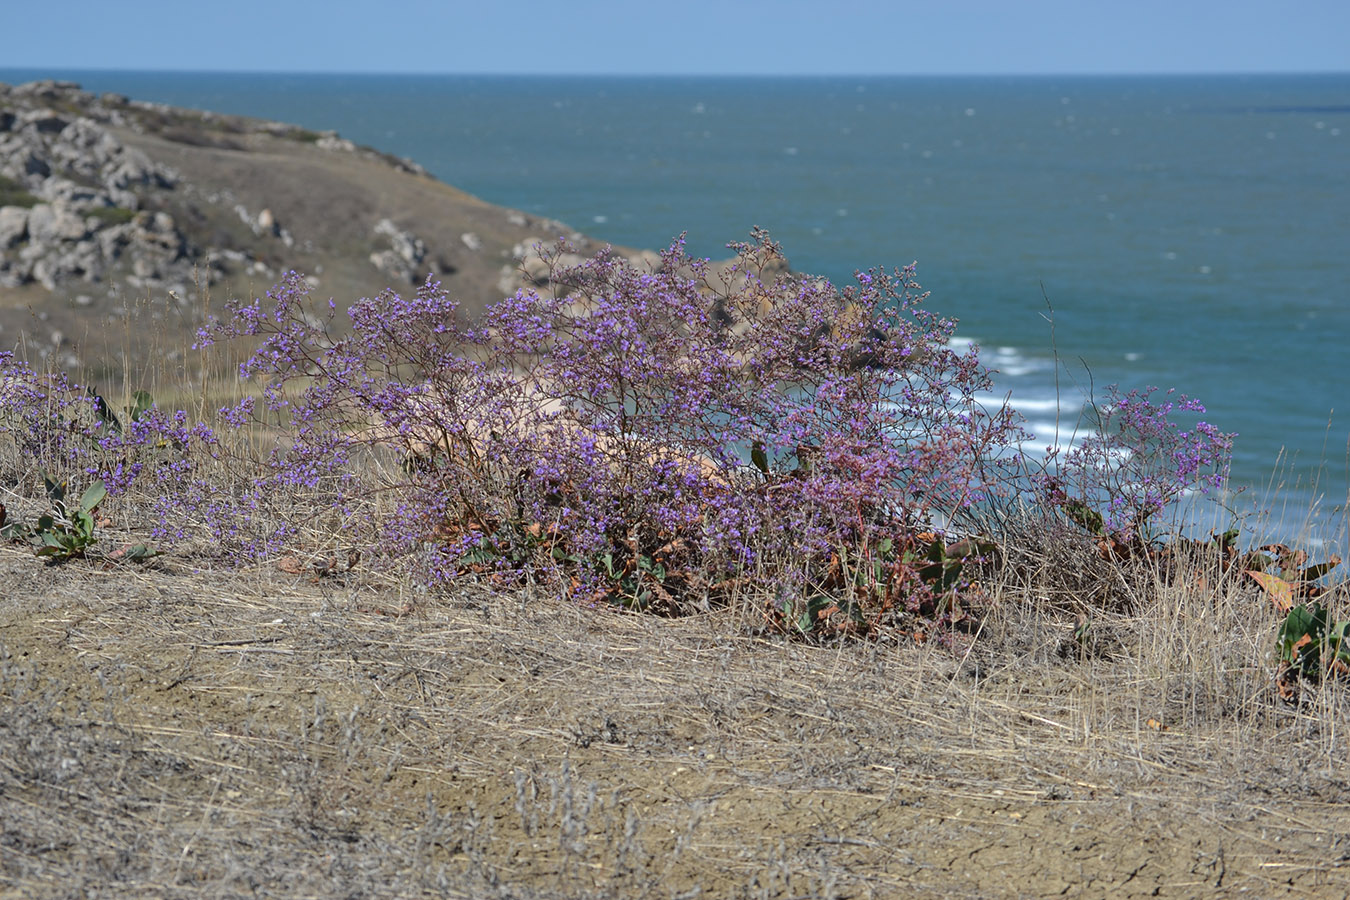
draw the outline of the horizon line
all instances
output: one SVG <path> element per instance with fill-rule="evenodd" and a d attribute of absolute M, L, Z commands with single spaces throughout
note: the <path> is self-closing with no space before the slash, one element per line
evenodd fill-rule
<path fill-rule="evenodd" d="M 781 72 L 541 72 L 468 71 L 312 70 L 235 69 L 215 68 L 123 68 L 88 66 L 40 66 L 0 65 L 0 72 L 41 72 L 45 71 L 100 74 L 193 75 L 247 75 L 300 76 L 544 78 L 743 79 L 805 79 L 818 78 L 881 79 L 904 78 L 1043 78 L 1064 77 L 1109 78 L 1303 76 L 1350 75 L 1350 69 L 1308 69 L 1093 71 L 1076 70 L 1052 71 L 896 72 L 815 72 L 803 73 Z"/>

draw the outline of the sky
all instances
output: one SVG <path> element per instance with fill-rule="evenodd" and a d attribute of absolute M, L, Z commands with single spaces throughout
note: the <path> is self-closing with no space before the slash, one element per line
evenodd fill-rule
<path fill-rule="evenodd" d="M 63 0 L 59 22 L 53 20 L 50 3 L 6 3 L 0 68 L 362 73 L 772 75 L 867 74 L 1108 74 L 1350 71 L 1350 3 L 1345 0 L 871 0 L 626 0 L 407 0 L 378 4 L 363 0 L 327 0 L 323 4 L 257 0 L 182 4 L 180 0 Z"/>

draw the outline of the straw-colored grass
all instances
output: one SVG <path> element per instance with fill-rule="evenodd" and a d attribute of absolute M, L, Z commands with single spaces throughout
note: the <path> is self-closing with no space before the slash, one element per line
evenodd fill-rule
<path fill-rule="evenodd" d="M 108 561 L 103 551 L 143 537 L 143 496 L 108 504 L 112 521 L 89 558 L 47 567 L 20 544 L 0 544 L 0 892 L 29 897 L 435 896 L 454 897 L 738 897 L 1343 896 L 1350 891 L 1350 768 L 1344 731 L 1350 698 L 1336 679 L 1282 697 L 1274 648 L 1278 612 L 1240 572 L 1104 562 L 1082 536 L 1042 521 L 1005 536 L 1003 562 L 982 577 L 988 594 L 968 633 L 920 644 L 906 635 L 812 645 L 775 634 L 761 613 L 766 588 L 751 579 L 725 606 L 675 620 L 580 606 L 542 585 L 495 592 L 470 578 L 441 593 L 369 561 L 318 571 L 310 563 L 341 551 L 341 524 L 315 495 L 293 555 L 239 567 L 199 536 L 140 566 Z M 0 446 L 11 515 L 31 515 L 33 463 Z M 199 412 L 238 394 L 221 365 L 180 395 L 150 379 L 155 397 L 197 397 Z M 242 432 L 228 450 L 234 460 L 258 455 L 274 434 Z M 1331 595 L 1340 618 L 1350 617 L 1344 594 Z"/>

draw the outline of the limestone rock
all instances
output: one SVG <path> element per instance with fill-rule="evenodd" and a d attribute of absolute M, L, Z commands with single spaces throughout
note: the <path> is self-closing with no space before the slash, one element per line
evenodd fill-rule
<path fill-rule="evenodd" d="M 45 203 L 39 203 L 31 208 L 28 217 L 28 232 L 33 243 L 73 242 L 82 240 L 88 233 L 88 229 L 83 218 L 64 206 L 55 206 Z"/>
<path fill-rule="evenodd" d="M 18 244 L 27 235 L 29 210 L 21 207 L 7 206 L 0 208 L 0 250 L 7 249 Z"/>
<path fill-rule="evenodd" d="M 413 233 L 400 229 L 391 219 L 383 218 L 375 225 L 373 231 L 378 236 L 387 238 L 391 249 L 373 252 L 370 256 L 371 263 L 383 273 L 393 279 L 415 284 L 420 282 L 421 268 L 427 253 L 425 243 Z"/>
<path fill-rule="evenodd" d="M 16 130 L 20 132 L 31 131 L 40 134 L 58 134 L 66 128 L 68 121 L 55 111 L 48 109 L 35 109 L 19 114 Z"/>

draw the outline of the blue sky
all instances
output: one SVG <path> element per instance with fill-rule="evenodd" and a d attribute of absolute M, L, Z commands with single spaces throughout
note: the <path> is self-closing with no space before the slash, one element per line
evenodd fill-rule
<path fill-rule="evenodd" d="M 7 3 L 1 67 L 228 71 L 577 74 L 970 74 L 1344 71 L 1350 68 L 1350 2 L 1344 0 L 911 0 L 678 0 L 664 3 L 606 0 L 411 0 L 384 4 L 338 0 L 318 4 L 257 0 L 184 4 L 179 0 L 65 0 L 55 21 L 50 3 Z"/>

